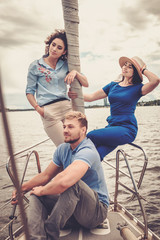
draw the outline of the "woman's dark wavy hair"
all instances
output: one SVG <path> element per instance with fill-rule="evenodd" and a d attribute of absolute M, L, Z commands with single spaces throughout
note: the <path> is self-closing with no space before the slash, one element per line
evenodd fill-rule
<path fill-rule="evenodd" d="M 60 60 L 61 58 L 64 62 L 67 58 L 67 49 L 68 51 L 67 40 L 65 30 L 60 30 L 56 29 L 54 33 L 53 32 L 50 36 L 49 35 L 45 41 L 44 41 L 46 45 L 45 50 L 45 56 L 48 56 L 49 54 L 49 50 L 50 44 L 51 44 L 53 40 L 57 38 L 62 40 L 64 44 L 66 52 L 65 54 L 60 57 Z"/>
<path fill-rule="evenodd" d="M 133 69 L 134 71 L 132 79 L 132 83 L 134 84 L 138 84 L 142 82 L 142 80 L 138 73 L 138 72 L 134 65 L 132 64 Z M 124 79 L 124 75 L 122 78 L 122 82 Z"/>

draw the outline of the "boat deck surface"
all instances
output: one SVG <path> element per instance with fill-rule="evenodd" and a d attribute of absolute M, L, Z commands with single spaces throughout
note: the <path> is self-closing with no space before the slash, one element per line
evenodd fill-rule
<path fill-rule="evenodd" d="M 126 214 L 122 211 L 118 212 L 109 211 L 108 216 L 108 217 L 104 223 L 104 227 L 97 228 L 89 230 L 84 228 L 72 229 L 70 229 L 62 230 L 60 236 L 60 240 L 123 240 L 123 239 L 120 233 L 120 230 L 117 229 L 119 225 L 123 226 L 127 224 L 127 229 L 128 227 L 138 240 L 142 237 L 142 231 L 140 227 L 135 219 L 132 219 Z M 150 232 L 148 240 L 149 239 L 157 240 Z M 25 240 L 25 239 L 24 235 L 17 238 L 15 239 L 20 240 Z"/>
<path fill-rule="evenodd" d="M 63 240 L 72 240 L 70 239 L 77 240 L 121 240 L 123 239 L 120 234 L 120 232 L 117 228 L 117 227 L 120 223 L 122 225 L 128 220 L 124 218 L 123 215 L 117 212 L 109 212 L 108 215 L 108 217 L 105 222 L 105 227 L 92 229 L 90 230 L 83 228 L 77 229 L 79 230 L 74 229 L 66 231 L 61 231 L 61 235 L 60 239 Z M 141 236 L 141 232 L 139 232 L 130 222 L 129 227 L 131 230 L 136 236 L 137 237 Z M 107 228 L 105 228 L 106 226 L 107 224 Z"/>

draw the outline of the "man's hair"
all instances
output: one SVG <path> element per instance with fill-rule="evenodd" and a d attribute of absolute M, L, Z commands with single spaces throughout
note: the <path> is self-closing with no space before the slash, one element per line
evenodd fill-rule
<path fill-rule="evenodd" d="M 86 117 L 83 113 L 76 111 L 71 111 L 69 112 L 65 115 L 65 119 L 69 120 L 72 119 L 77 119 L 80 124 L 81 127 L 86 127 L 86 131 L 88 127 L 88 122 Z"/>

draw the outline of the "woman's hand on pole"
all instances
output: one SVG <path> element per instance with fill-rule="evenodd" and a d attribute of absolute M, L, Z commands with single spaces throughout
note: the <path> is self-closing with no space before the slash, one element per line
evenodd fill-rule
<path fill-rule="evenodd" d="M 69 86 L 74 80 L 77 74 L 77 71 L 73 70 L 72 71 L 68 73 L 64 80 Z"/>
<path fill-rule="evenodd" d="M 74 99 L 78 97 L 76 96 L 78 96 L 76 92 L 70 90 L 72 89 L 70 87 L 68 93 L 69 98 Z"/>
<path fill-rule="evenodd" d="M 72 70 L 72 71 L 68 73 L 64 80 L 66 83 L 70 85 L 74 80 L 76 78 L 80 83 L 83 87 L 87 87 L 89 86 L 88 82 L 87 77 L 75 70 Z"/>

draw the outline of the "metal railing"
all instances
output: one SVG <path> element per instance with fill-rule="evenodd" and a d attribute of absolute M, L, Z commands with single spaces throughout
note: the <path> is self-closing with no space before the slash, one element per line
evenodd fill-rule
<path fill-rule="evenodd" d="M 128 191 L 132 193 L 132 196 L 127 201 L 127 202 L 131 201 L 136 197 L 138 201 L 139 205 L 142 215 L 144 222 L 144 239 L 148 239 L 148 226 L 147 219 L 144 207 L 142 201 L 143 200 L 145 200 L 145 198 L 141 196 L 138 190 L 140 187 L 142 183 L 143 178 L 147 167 L 148 161 L 147 157 L 143 149 L 139 146 L 133 143 L 132 143 L 128 145 L 130 145 L 135 148 L 139 149 L 142 153 L 143 157 L 143 164 L 140 175 L 139 180 L 135 180 L 133 174 L 132 170 L 131 168 L 127 157 L 129 156 L 125 151 L 121 149 L 117 150 L 116 155 L 116 166 L 114 166 L 106 160 L 104 160 L 105 163 L 116 170 L 115 192 L 114 195 L 114 211 L 117 211 L 118 209 L 118 201 L 119 185 L 120 185 Z M 128 186 L 120 181 L 120 173 L 130 178 L 133 186 L 133 188 L 128 187 Z M 122 160 L 124 160 L 126 164 L 128 171 L 128 173 L 125 172 L 120 169 L 120 155 L 122 158 Z"/>
<path fill-rule="evenodd" d="M 50 140 L 50 138 L 48 138 L 36 144 L 21 150 L 13 154 L 16 164 L 20 159 L 21 163 L 19 164 L 23 165 L 23 170 L 21 173 L 20 185 L 22 185 L 24 181 L 26 173 L 27 173 L 28 169 L 28 165 L 31 158 L 32 158 L 33 162 L 35 159 L 37 171 L 39 174 L 41 171 L 40 161 L 38 151 L 37 153 L 36 147 Z M 13 227 L 16 219 L 20 219 L 20 214 L 17 210 L 17 205 L 11 206 L 11 199 L 10 199 L 2 205 L 0 206 L 0 210 L 2 213 L 5 209 L 9 209 L 12 208 L 9 216 L 9 220 L 8 222 L 4 224 L 4 226 L 0 228 L 0 234 L 5 231 L 8 227 L 9 235 L 6 239 L 10 239 L 13 240 L 15 236 L 16 235 L 24 230 L 23 224 L 21 224 L 20 228 L 19 226 L 15 232 L 13 232 Z M 14 174 L 12 168 L 11 160 L 10 156 L 7 160 L 7 163 L 2 166 L 3 167 L 5 168 L 6 167 L 7 172 L 14 186 L 15 186 L 15 181 Z M 25 203 L 24 209 L 26 209 L 28 207 L 29 201 L 28 197 L 25 196 L 27 195 L 21 195 Z"/>
<path fill-rule="evenodd" d="M 22 174 L 22 177 L 20 181 L 20 185 L 22 185 L 24 181 L 27 170 L 28 165 L 29 161 L 31 158 L 33 156 L 36 162 L 37 170 L 39 174 L 41 171 L 40 161 L 38 152 L 35 150 L 30 150 L 37 146 L 49 140 L 49 138 L 46 139 L 38 143 L 20 151 L 14 154 L 15 161 L 19 160 L 20 159 L 25 159 L 25 161 L 23 161 L 24 170 Z M 9 232 L 9 239 L 13 240 L 15 235 L 18 233 L 16 232 L 21 232 L 23 228 L 23 225 L 21 226 L 13 233 L 13 224 L 19 215 L 20 214 L 16 215 L 16 213 L 17 205 L 14 205 L 12 209 L 12 211 L 9 217 L 10 221 L 11 220 L 6 226 L 8 226 Z M 6 166 L 6 169 L 9 176 L 14 185 L 15 185 L 15 179 L 12 170 L 11 160 L 9 156 Z M 22 195 L 22 197 L 27 204 L 26 208 L 27 207 L 29 203 L 29 199 L 24 195 Z M 10 200 L 9 203 L 11 202 Z"/>

